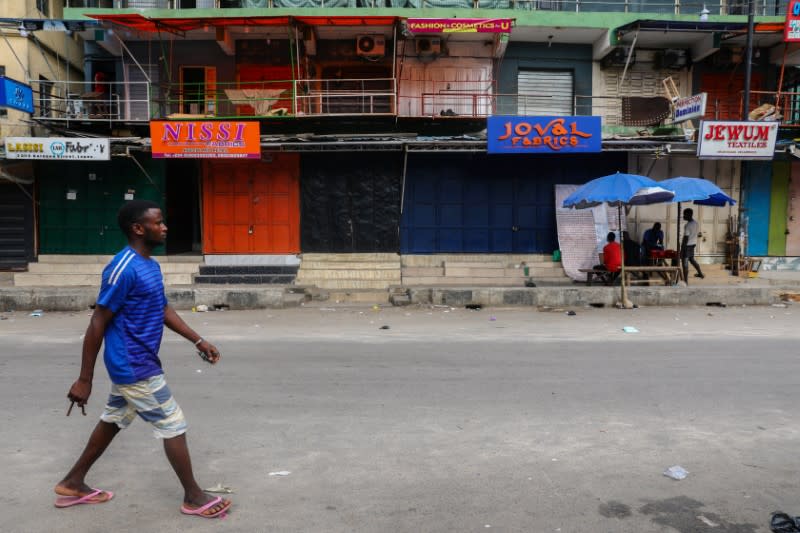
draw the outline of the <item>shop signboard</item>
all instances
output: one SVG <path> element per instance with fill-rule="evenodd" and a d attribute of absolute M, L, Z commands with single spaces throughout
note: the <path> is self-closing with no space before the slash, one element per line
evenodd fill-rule
<path fill-rule="evenodd" d="M 754 160 L 773 160 L 779 122 L 731 121 L 702 121 L 698 139 L 697 156 L 702 159 L 731 159 Z"/>
<path fill-rule="evenodd" d="M 71 138 L 49 137 L 9 137 L 5 138 L 6 159 L 54 160 L 110 160 L 110 142 L 108 138 Z"/>
<path fill-rule="evenodd" d="M 4 76 L 0 76 L 0 107 L 10 108 L 32 114 L 34 112 L 33 93 L 31 86 L 22 83 Z"/>
<path fill-rule="evenodd" d="M 676 123 L 703 117 L 706 111 L 707 93 L 700 93 L 700 94 L 679 98 L 674 101 L 673 108 L 673 121 Z"/>
<path fill-rule="evenodd" d="M 259 122 L 255 121 L 150 121 L 150 128 L 153 158 L 252 158 L 259 159 L 261 155 Z"/>
<path fill-rule="evenodd" d="M 424 34 L 441 33 L 510 33 L 513 27 L 514 19 L 506 18 L 494 18 L 490 19 L 470 18 L 460 18 L 456 19 L 442 18 L 408 18 L 406 24 L 408 31 L 416 34 L 420 33 Z"/>
<path fill-rule="evenodd" d="M 784 32 L 784 42 L 800 42 L 800 0 L 790 0 L 786 9 Z"/>
<path fill-rule="evenodd" d="M 602 148 L 601 127 L 601 116 L 490 116 L 487 121 L 488 153 L 547 154 L 601 152 Z"/>

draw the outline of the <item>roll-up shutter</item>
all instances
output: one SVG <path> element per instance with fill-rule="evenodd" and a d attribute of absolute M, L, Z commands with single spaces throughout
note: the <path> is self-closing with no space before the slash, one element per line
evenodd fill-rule
<path fill-rule="evenodd" d="M 573 73 L 569 71 L 543 70 L 520 70 L 518 74 L 518 114 L 531 116 L 540 115 L 573 115 Z"/>

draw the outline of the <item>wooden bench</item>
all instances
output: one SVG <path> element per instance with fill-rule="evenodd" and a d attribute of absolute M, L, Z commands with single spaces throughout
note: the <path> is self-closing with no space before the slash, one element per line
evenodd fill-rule
<path fill-rule="evenodd" d="M 683 275 L 682 268 L 678 266 L 625 266 L 625 279 L 626 285 L 650 283 L 650 274 L 659 274 L 663 279 L 665 286 L 675 285 L 678 281 L 683 279 Z M 644 278 L 633 278 L 633 275 L 641 273 L 646 274 Z"/>
<path fill-rule="evenodd" d="M 600 280 L 605 284 L 613 283 L 618 277 L 619 272 L 613 273 L 607 270 L 603 269 L 579 269 L 579 272 L 586 273 L 587 277 L 587 286 L 591 286 L 592 282 L 595 277 Z M 613 274 L 613 279 L 610 279 Z"/>

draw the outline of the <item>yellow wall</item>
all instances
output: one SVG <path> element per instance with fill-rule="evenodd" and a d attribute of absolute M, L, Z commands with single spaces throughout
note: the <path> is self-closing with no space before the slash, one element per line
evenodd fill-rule
<path fill-rule="evenodd" d="M 40 31 L 22 38 L 16 30 L 4 30 L 5 39 L 0 39 L 0 65 L 5 66 L 7 77 L 29 84 L 29 79 L 36 80 L 43 76 L 52 81 L 83 81 L 83 42 L 79 36 L 68 36 L 64 33 L 53 31 Z M 23 136 L 42 133 L 31 130 L 28 114 L 8 109 L 8 116 L 0 120 L 0 137 L 9 136 Z M 0 11 L 4 18 L 25 18 L 29 19 L 44 18 L 42 13 L 36 7 L 36 0 L 0 0 Z M 50 0 L 50 16 L 57 19 L 63 17 L 63 2 L 59 0 Z M 34 103 L 38 109 L 38 97 L 34 92 Z M 38 90 L 38 83 L 33 83 L 34 91 Z"/>

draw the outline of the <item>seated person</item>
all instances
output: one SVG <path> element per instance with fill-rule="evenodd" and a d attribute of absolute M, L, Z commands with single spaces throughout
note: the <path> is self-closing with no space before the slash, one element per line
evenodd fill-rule
<path fill-rule="evenodd" d="M 611 284 L 618 276 L 622 264 L 621 249 L 620 245 L 616 241 L 616 236 L 614 232 L 609 232 L 607 236 L 607 242 L 600 257 L 602 264 L 593 267 L 597 270 L 605 270 L 610 273 L 602 278 L 605 284 Z"/>
<path fill-rule="evenodd" d="M 628 231 L 623 231 L 623 242 L 624 260 L 625 266 L 642 266 L 642 255 L 641 246 L 635 241 L 631 239 Z"/>
<path fill-rule="evenodd" d="M 650 256 L 652 250 L 664 250 L 664 235 L 659 222 L 656 222 L 651 229 L 646 230 L 643 235 L 642 246 L 644 250 L 644 257 L 649 260 Z"/>

